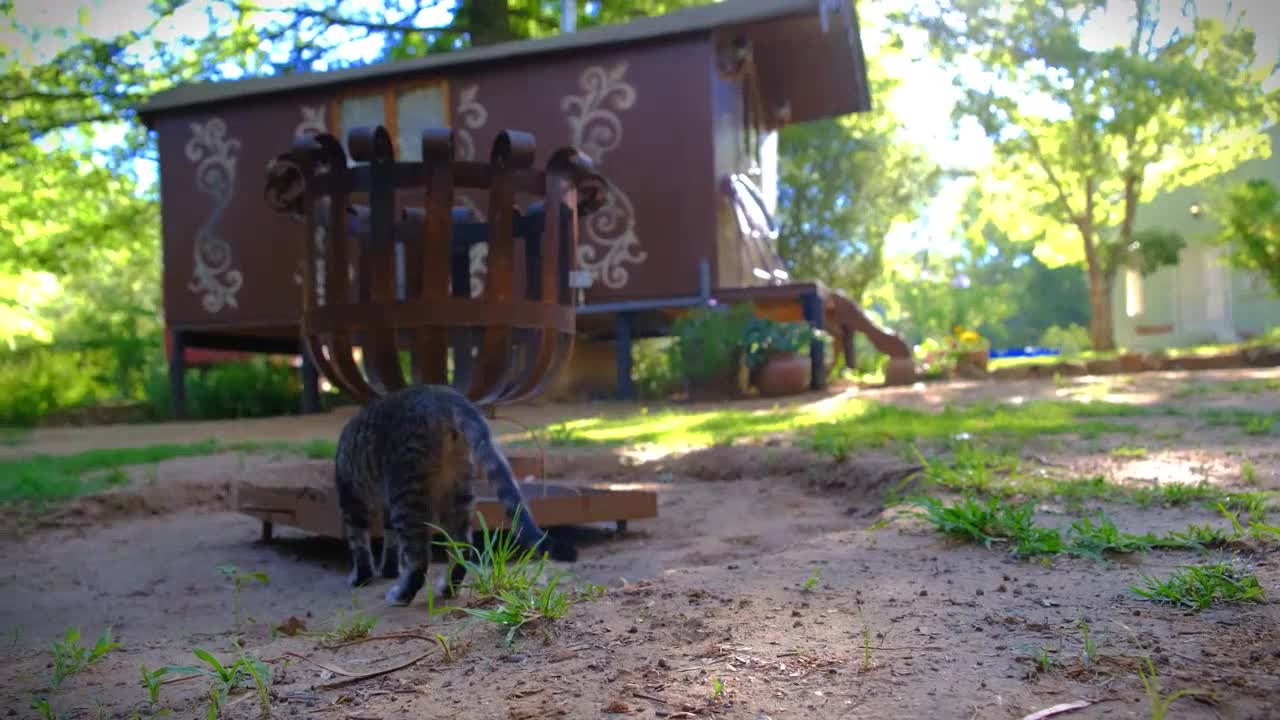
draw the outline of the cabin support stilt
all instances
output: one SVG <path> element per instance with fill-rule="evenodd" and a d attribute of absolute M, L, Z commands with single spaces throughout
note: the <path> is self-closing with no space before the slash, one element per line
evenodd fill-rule
<path fill-rule="evenodd" d="M 175 419 L 184 419 L 186 414 L 185 399 L 185 378 L 186 364 L 185 360 L 186 340 L 185 333 L 175 330 L 172 333 L 169 362 L 169 374 L 171 398 L 171 408 Z"/>
<path fill-rule="evenodd" d="M 810 345 L 811 371 L 811 389 L 817 390 L 825 386 L 825 370 L 824 347 L 822 341 L 814 339 Z M 801 300 L 804 319 L 816 330 L 823 330 L 823 303 L 817 291 L 804 295 Z"/>
<path fill-rule="evenodd" d="M 617 395 L 620 400 L 635 400 L 635 390 L 632 375 L 632 336 L 634 321 L 633 313 L 622 312 L 615 315 L 615 338 Z"/>
<path fill-rule="evenodd" d="M 311 359 L 308 353 L 304 350 L 301 354 L 300 372 L 303 390 L 301 404 L 301 410 L 303 414 L 317 413 L 321 411 L 319 392 L 319 374 L 315 364 Z"/>

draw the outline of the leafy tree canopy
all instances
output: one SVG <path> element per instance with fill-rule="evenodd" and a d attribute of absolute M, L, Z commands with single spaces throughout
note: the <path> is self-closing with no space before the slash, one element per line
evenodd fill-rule
<path fill-rule="evenodd" d="M 955 115 L 976 119 L 994 144 L 995 160 L 984 183 L 993 198 L 988 217 L 1015 241 L 1035 243 L 1037 256 L 1048 264 L 1083 263 L 1088 273 L 1094 347 L 1114 348 L 1110 301 L 1111 286 L 1118 269 L 1134 265 L 1147 272 L 1176 259 L 1182 240 L 1168 231 L 1135 232 L 1137 206 L 1165 190 L 1206 180 L 1268 150 L 1269 139 L 1260 131 L 1280 115 L 1280 94 L 1262 87 L 1274 68 L 1256 58 L 1254 30 L 1232 18 L 1201 17 L 1195 2 L 1187 2 L 1178 28 L 1162 26 L 1159 4 L 1153 0 L 1133 0 L 1125 42 L 1099 48 L 1085 42 L 1084 33 L 1108 8 L 1106 0 L 954 0 L 901 16 L 927 29 L 937 56 L 956 72 L 956 84 L 964 93 Z"/>

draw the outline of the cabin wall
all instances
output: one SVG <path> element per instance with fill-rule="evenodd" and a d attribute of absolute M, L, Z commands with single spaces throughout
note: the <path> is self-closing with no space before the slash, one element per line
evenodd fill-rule
<path fill-rule="evenodd" d="M 410 145 L 423 127 L 450 124 L 459 131 L 459 156 L 484 160 L 498 131 L 509 128 L 532 132 L 538 141 L 537 166 L 543 166 L 553 149 L 573 144 L 586 152 L 615 187 L 610 204 L 582 224 L 578 266 L 597 275 L 586 301 L 591 303 L 697 294 L 699 260 L 715 263 L 716 201 L 710 122 L 710 71 L 694 71 L 714 66 L 705 34 L 572 57 L 550 57 L 518 66 L 503 64 L 478 67 L 444 76 L 409 76 L 239 103 L 199 107 L 159 115 L 154 124 L 159 137 L 164 249 L 164 294 L 167 323 L 172 327 L 289 337 L 296 335 L 300 315 L 303 226 L 269 209 L 262 196 L 267 161 L 289 148 L 295 136 L 308 131 L 333 132 L 345 141 L 344 121 L 383 121 L 393 132 L 401 158 L 419 157 Z M 473 293 L 484 287 L 484 250 L 473 258 Z M 474 195 L 464 200 L 484 213 L 485 198 Z M 378 113 L 377 95 L 385 94 L 390 115 Z M 418 113 L 397 110 L 413 94 Z M 440 98 L 421 91 L 438 87 Z"/>
<path fill-rule="evenodd" d="M 157 118 L 155 126 L 158 132 L 164 269 L 163 292 L 167 326 L 177 329 L 234 329 L 238 332 L 285 337 L 296 335 L 301 310 L 302 226 L 268 209 L 262 196 L 267 161 L 289 147 L 295 134 L 323 122 L 325 98 L 312 96 L 294 96 L 288 98 L 178 112 Z"/>
<path fill-rule="evenodd" d="M 594 272 L 596 284 L 585 294 L 588 303 L 695 295 L 698 290 L 698 265 L 702 258 L 715 265 L 715 191 L 711 142 L 709 88 L 712 52 L 705 34 L 612 49 L 574 58 L 549 58 L 519 66 L 497 65 L 455 74 L 451 79 L 453 120 L 467 152 L 483 160 L 499 130 L 510 127 L 532 132 L 538 140 L 537 165 L 542 165 L 553 150 L 571 144 L 588 154 L 614 187 L 609 204 L 582 223 L 577 268 Z M 485 211 L 483 197 L 472 197 L 474 204 Z"/>

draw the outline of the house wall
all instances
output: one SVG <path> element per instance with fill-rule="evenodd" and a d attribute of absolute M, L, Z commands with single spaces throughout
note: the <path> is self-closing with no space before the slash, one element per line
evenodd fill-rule
<path fill-rule="evenodd" d="M 1280 129 L 1271 129 L 1272 157 L 1254 159 L 1200 186 L 1182 188 L 1160 195 L 1139 209 L 1136 227 L 1164 227 L 1181 233 L 1187 242 L 1176 266 L 1163 268 L 1144 279 L 1121 273 L 1113 290 L 1113 317 L 1118 345 L 1134 349 L 1148 350 L 1236 340 L 1265 331 L 1280 324 L 1280 301 L 1261 276 L 1231 268 L 1224 261 L 1224 250 L 1209 242 L 1222 228 L 1206 209 L 1216 193 L 1251 178 L 1265 178 L 1280 185 Z M 1132 294 L 1129 284 L 1136 281 L 1141 299 L 1140 308 L 1126 307 Z M 1196 204 L 1203 210 L 1199 216 L 1192 215 L 1190 208 Z"/>

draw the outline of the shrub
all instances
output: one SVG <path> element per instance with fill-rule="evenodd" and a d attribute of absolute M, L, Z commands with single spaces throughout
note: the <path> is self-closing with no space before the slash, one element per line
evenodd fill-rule
<path fill-rule="evenodd" d="M 1045 330 L 1039 342 L 1042 346 L 1059 350 L 1064 355 L 1075 355 L 1091 349 L 1091 339 L 1088 330 L 1079 324 L 1072 324 L 1065 327 L 1054 325 Z"/>
<path fill-rule="evenodd" d="M 675 342 L 672 338 L 649 338 L 636 341 L 633 345 L 633 377 L 637 393 L 641 399 L 660 399 L 672 394 L 681 386 L 681 370 L 678 364 L 674 362 L 672 348 Z"/>
<path fill-rule="evenodd" d="M 297 414 L 301 409 L 302 387 L 298 370 L 276 357 L 255 357 L 245 361 L 229 362 L 202 369 L 188 371 L 185 380 L 186 408 L 188 417 L 195 419 L 229 419 Z M 163 418 L 172 416 L 172 397 L 167 373 L 155 372 L 147 385 L 146 399 L 156 417 Z"/>
<path fill-rule="evenodd" d="M 678 319 L 672 327 L 677 341 L 671 345 L 671 364 L 680 370 L 684 377 L 694 381 L 708 379 L 722 374 L 731 369 L 741 356 L 744 332 L 753 315 L 751 306 L 743 304 L 729 307 L 715 306 L 698 308 Z"/>

